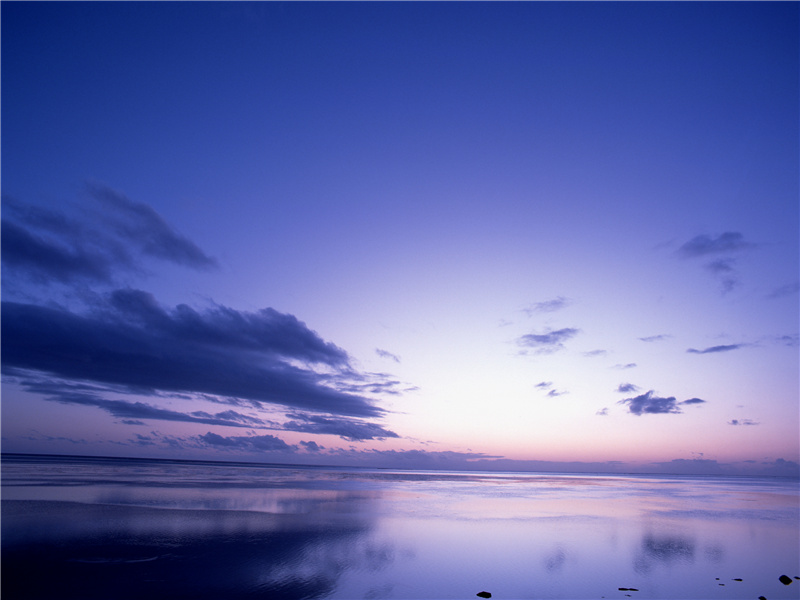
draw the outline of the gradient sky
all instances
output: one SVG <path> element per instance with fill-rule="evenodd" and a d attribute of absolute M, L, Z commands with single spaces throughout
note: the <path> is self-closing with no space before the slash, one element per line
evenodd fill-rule
<path fill-rule="evenodd" d="M 798 367 L 799 179 L 798 3 L 5 3 L 2 13 L 2 451 L 403 467 L 797 474 L 800 458 Z"/>

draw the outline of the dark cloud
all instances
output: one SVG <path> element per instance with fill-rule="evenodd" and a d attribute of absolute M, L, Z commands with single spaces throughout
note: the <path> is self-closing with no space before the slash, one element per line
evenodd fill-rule
<path fill-rule="evenodd" d="M 62 282 L 78 279 L 101 281 L 111 281 L 111 263 L 105 256 L 86 247 L 77 245 L 70 246 L 44 238 L 5 218 L 2 222 L 2 260 L 4 268 L 21 269 L 34 278 L 48 278 Z"/>
<path fill-rule="evenodd" d="M 644 394 L 619 401 L 618 404 L 626 404 L 630 413 L 637 415 L 648 414 L 676 414 L 681 413 L 680 405 L 705 403 L 705 401 L 698 398 L 694 398 L 678 403 L 675 397 L 663 397 L 655 396 L 653 389 Z"/>
<path fill-rule="evenodd" d="M 687 353 L 702 354 L 725 352 L 734 350 L 742 348 L 747 346 L 749 344 L 732 344 L 730 345 L 721 345 L 710 347 L 700 350 L 692 348 L 687 349 Z"/>
<path fill-rule="evenodd" d="M 282 429 L 289 431 L 316 434 L 326 434 L 335 435 L 349 441 L 361 441 L 374 439 L 399 438 L 397 434 L 376 424 L 352 419 L 335 418 L 295 413 L 286 415 L 292 420 L 283 424 Z"/>
<path fill-rule="evenodd" d="M 142 273 L 141 256 L 148 256 L 195 269 L 208 269 L 216 266 L 216 260 L 207 255 L 192 242 L 174 231 L 159 214 L 146 204 L 132 201 L 120 193 L 99 184 L 90 184 L 88 188 L 90 195 L 99 201 L 102 209 L 98 214 L 78 209 L 80 218 L 72 218 L 60 212 L 24 204 L 7 196 L 3 196 L 2 243 L 2 260 L 4 268 L 12 269 L 15 278 L 28 279 L 40 284 L 59 283 L 111 283 L 122 273 Z"/>
<path fill-rule="evenodd" d="M 738 426 L 741 425 L 748 426 L 759 425 L 760 423 L 753 421 L 749 419 L 743 419 L 739 420 L 737 419 L 733 419 L 727 423 L 730 425 Z"/>
<path fill-rule="evenodd" d="M 238 436 L 224 437 L 212 432 L 208 432 L 205 434 L 197 436 L 197 439 L 204 444 L 219 449 L 233 449 L 262 452 L 292 452 L 298 450 L 297 446 L 288 444 L 279 438 L 271 435 Z"/>
<path fill-rule="evenodd" d="M 662 341 L 670 338 L 673 336 L 666 334 L 660 334 L 656 335 L 649 336 L 637 338 L 640 340 L 646 342 L 651 342 Z"/>
<path fill-rule="evenodd" d="M 325 448 L 319 445 L 313 441 L 300 441 L 300 446 L 304 448 L 307 452 L 316 453 L 320 452 Z"/>
<path fill-rule="evenodd" d="M 624 393 L 637 392 L 640 388 L 634 384 L 628 383 L 621 383 L 618 387 L 616 391 L 619 392 Z"/>
<path fill-rule="evenodd" d="M 345 379 L 349 370 L 346 352 L 323 340 L 294 317 L 269 309 L 253 313 L 242 313 L 221 306 L 199 313 L 183 305 L 170 312 L 159 307 L 149 295 L 132 289 L 113 294 L 107 306 L 87 316 L 65 310 L 11 302 L 2 302 L 2 345 L 3 367 L 33 370 L 70 380 L 123 386 L 133 390 L 158 390 L 244 399 L 256 406 L 266 402 L 304 410 L 357 417 L 375 417 L 385 412 L 363 397 L 324 386 L 323 377 L 312 370 L 291 365 L 288 361 L 315 363 L 338 370 Z"/>
<path fill-rule="evenodd" d="M 580 330 L 575 328 L 564 328 L 556 330 L 549 330 L 544 333 L 538 334 L 527 334 L 520 337 L 516 340 L 518 345 L 536 349 L 538 353 L 549 353 L 563 348 L 563 343 L 578 334 Z"/>
<path fill-rule="evenodd" d="M 179 234 L 149 205 L 129 199 L 125 195 L 102 184 L 91 182 L 85 186 L 90 195 L 111 210 L 103 212 L 103 218 L 122 239 L 139 247 L 143 253 L 184 266 L 199 269 L 209 269 L 217 266 L 216 260 L 208 256 L 193 242 Z"/>
<path fill-rule="evenodd" d="M 392 360 L 397 363 L 401 362 L 400 358 L 396 355 L 392 353 L 382 349 L 376 348 L 375 351 L 378 356 Z"/>
<path fill-rule="evenodd" d="M 682 245 L 677 252 L 681 257 L 688 258 L 693 258 L 736 251 L 740 251 L 754 247 L 754 245 L 745 241 L 742 233 L 738 232 L 725 232 L 716 237 L 703 234 L 695 237 Z"/>
<path fill-rule="evenodd" d="M 529 316 L 538 313 L 548 313 L 557 311 L 567 307 L 573 302 L 565 297 L 560 296 L 551 300 L 535 303 L 522 310 Z"/>

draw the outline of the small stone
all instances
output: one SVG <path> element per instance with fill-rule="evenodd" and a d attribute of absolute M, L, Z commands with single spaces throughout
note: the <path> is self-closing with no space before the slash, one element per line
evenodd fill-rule
<path fill-rule="evenodd" d="M 785 575 L 781 575 L 778 580 L 785 585 L 789 585 L 792 581 L 793 580 L 789 577 Z"/>
<path fill-rule="evenodd" d="M 478 593 L 475 595 L 482 598 L 490 598 L 492 597 L 491 593 L 484 591 L 482 591 Z"/>

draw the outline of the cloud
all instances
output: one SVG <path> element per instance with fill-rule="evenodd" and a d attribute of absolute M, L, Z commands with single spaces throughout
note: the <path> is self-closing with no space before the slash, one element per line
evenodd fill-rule
<path fill-rule="evenodd" d="M 304 448 L 307 452 L 316 453 L 320 452 L 325 448 L 319 445 L 313 441 L 300 441 L 300 446 Z"/>
<path fill-rule="evenodd" d="M 720 258 L 704 265 L 706 269 L 719 280 L 722 287 L 723 294 L 730 292 L 739 285 L 740 279 L 737 271 L 734 266 L 736 262 L 734 258 Z"/>
<path fill-rule="evenodd" d="M 686 353 L 700 354 L 704 354 L 725 352 L 739 349 L 748 346 L 748 344 L 732 344 L 730 345 L 721 345 L 710 347 L 700 350 L 692 348 L 687 349 Z"/>
<path fill-rule="evenodd" d="M 644 394 L 619 401 L 618 404 L 627 404 L 630 413 L 640 416 L 643 414 L 676 414 L 681 413 L 680 405 L 689 404 L 698 404 L 707 402 L 698 398 L 694 398 L 681 402 L 677 402 L 675 397 L 663 397 L 655 396 L 653 389 Z"/>
<path fill-rule="evenodd" d="M 49 240 L 26 229 L 19 225 L 7 220 L 2 220 L 2 261 L 5 268 L 20 268 L 35 278 L 49 278 L 62 282 L 77 279 L 104 281 L 111 281 L 111 262 L 101 254 L 82 246 L 69 246 L 59 242 Z"/>
<path fill-rule="evenodd" d="M 546 389 L 551 387 L 553 384 L 553 382 L 547 381 L 543 381 L 535 385 L 536 388 Z"/>
<path fill-rule="evenodd" d="M 668 334 L 660 334 L 644 337 L 637 338 L 640 340 L 646 342 L 651 342 L 662 341 L 671 338 L 672 336 Z"/>
<path fill-rule="evenodd" d="M 775 289 L 766 296 L 769 299 L 775 299 L 785 297 L 796 294 L 800 291 L 800 282 L 795 282 L 786 284 Z"/>
<path fill-rule="evenodd" d="M 188 239 L 178 234 L 159 214 L 146 204 L 132 201 L 120 193 L 99 184 L 87 184 L 88 194 L 99 202 L 101 211 L 92 213 L 84 210 L 77 219 L 56 211 L 23 204 L 7 196 L 3 196 L 2 243 L 2 260 L 4 267 L 12 270 L 16 278 L 26 278 L 40 284 L 81 282 L 100 283 L 111 283 L 122 273 L 143 273 L 141 258 L 147 256 L 191 268 L 204 270 L 216 267 L 218 263 Z"/>
<path fill-rule="evenodd" d="M 567 307 L 567 306 L 571 305 L 572 301 L 562 296 L 560 296 L 551 300 L 535 303 L 522 310 L 529 316 L 538 313 L 548 313 L 557 311 Z"/>
<path fill-rule="evenodd" d="M 544 333 L 538 334 L 527 334 L 520 337 L 516 340 L 518 345 L 537 349 L 537 353 L 548 353 L 557 351 L 563 347 L 563 343 L 578 334 L 580 330 L 575 328 L 563 328 L 556 330 L 549 330 Z"/>
<path fill-rule="evenodd" d="M 193 242 L 177 233 L 160 215 L 147 204 L 131 200 L 123 194 L 100 183 L 90 182 L 85 185 L 89 194 L 106 208 L 112 209 L 103 214 L 104 219 L 122 239 L 137 246 L 146 254 L 181 265 L 197 269 L 209 269 L 217 266 L 216 260 L 208 256 Z"/>
<path fill-rule="evenodd" d="M 400 358 L 396 355 L 392 353 L 382 349 L 376 348 L 375 351 L 378 356 L 392 360 L 397 363 L 401 362 Z"/>
<path fill-rule="evenodd" d="M 378 425 L 377 424 L 349 419 L 326 417 L 297 413 L 287 415 L 289 419 L 294 419 L 283 424 L 282 429 L 289 431 L 316 434 L 327 434 L 336 435 L 348 441 L 359 441 L 390 438 L 399 438 L 397 434 Z"/>
<path fill-rule="evenodd" d="M 634 384 L 628 383 L 620 383 L 616 391 L 619 392 L 624 393 L 637 392 L 640 388 Z"/>
<path fill-rule="evenodd" d="M 625 364 L 618 364 L 613 366 L 612 368 L 621 370 L 625 370 L 637 367 L 637 363 L 629 363 Z"/>
<path fill-rule="evenodd" d="M 232 449 L 262 452 L 284 452 L 288 453 L 298 450 L 297 446 L 291 445 L 276 437 L 271 435 L 237 436 L 224 437 L 212 432 L 207 432 L 206 434 L 200 435 L 196 438 L 205 445 L 213 447 L 217 449 Z"/>
<path fill-rule="evenodd" d="M 733 419 L 727 423 L 730 425 L 737 426 L 741 425 L 748 426 L 759 425 L 760 423 L 753 421 L 749 419 L 743 419 L 739 420 Z"/>
<path fill-rule="evenodd" d="M 144 425 L 142 419 L 194 423 L 210 425 L 237 427 L 258 427 L 268 425 L 261 419 L 229 410 L 213 414 L 202 411 L 195 411 L 189 414 L 162 408 L 138 401 L 134 402 L 107 399 L 83 390 L 88 386 L 75 386 L 62 382 L 53 382 L 39 379 L 24 381 L 23 385 L 27 391 L 44 395 L 46 400 L 62 403 L 96 407 L 122 419 L 125 424 Z"/>
<path fill-rule="evenodd" d="M 569 392 L 552 389 L 548 392 L 547 396 L 550 397 L 556 397 L 567 394 Z"/>
<path fill-rule="evenodd" d="M 596 349 L 598 350 L 588 351 L 583 353 L 584 356 L 589 357 L 597 357 L 607 355 L 608 351 L 600 349 Z"/>
<path fill-rule="evenodd" d="M 107 305 L 86 316 L 62 309 L 10 302 L 2 302 L 2 345 L 3 369 L 16 368 L 38 371 L 70 380 L 123 386 L 131 390 L 157 390 L 243 399 L 258 407 L 263 402 L 294 408 L 343 416 L 374 417 L 385 413 L 362 396 L 346 393 L 325 385 L 325 377 L 310 368 L 300 368 L 289 363 L 296 361 L 318 365 L 337 371 L 337 376 L 346 379 L 351 371 L 344 351 L 322 339 L 293 316 L 266 309 L 252 314 L 217 306 L 200 313 L 182 305 L 171 311 L 162 308 L 147 294 L 132 289 L 113 293 Z"/>
<path fill-rule="evenodd" d="M 606 407 L 604 407 L 596 412 L 595 414 L 599 416 L 608 416 L 608 410 L 610 410 Z"/>
<path fill-rule="evenodd" d="M 754 247 L 754 245 L 745 241 L 742 233 L 738 232 L 724 232 L 715 238 L 706 234 L 698 235 L 685 243 L 676 251 L 680 256 L 686 258 L 694 258 L 717 254 L 744 250 Z"/>

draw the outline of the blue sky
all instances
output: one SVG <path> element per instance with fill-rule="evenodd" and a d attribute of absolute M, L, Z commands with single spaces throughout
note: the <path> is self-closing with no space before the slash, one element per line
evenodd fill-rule
<path fill-rule="evenodd" d="M 451 468 L 793 473 L 800 459 L 798 394 L 798 5 L 784 3 L 3 3 L 2 7 L 2 451 Z"/>

